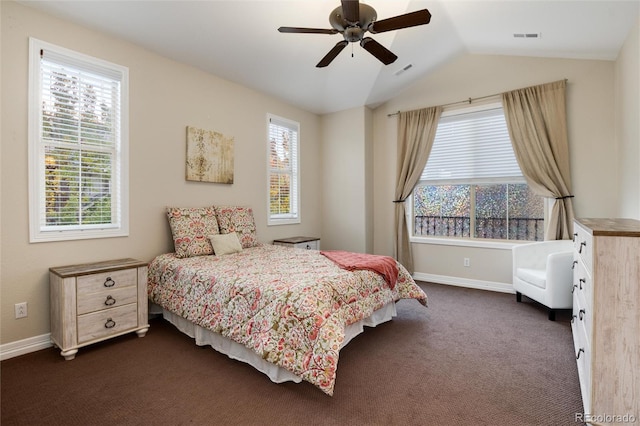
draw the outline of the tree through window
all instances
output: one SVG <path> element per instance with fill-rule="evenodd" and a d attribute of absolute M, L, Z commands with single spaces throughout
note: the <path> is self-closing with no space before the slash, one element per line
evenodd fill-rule
<path fill-rule="evenodd" d="M 268 121 L 269 165 L 269 224 L 299 223 L 299 197 L 298 144 L 299 124 L 294 122 L 270 115 Z"/>
<path fill-rule="evenodd" d="M 31 86 L 30 156 L 31 190 L 31 241 L 42 241 L 127 235 L 126 164 L 127 147 L 126 134 L 127 77 L 129 72 L 125 68 L 89 57 L 31 38 L 30 82 Z"/>

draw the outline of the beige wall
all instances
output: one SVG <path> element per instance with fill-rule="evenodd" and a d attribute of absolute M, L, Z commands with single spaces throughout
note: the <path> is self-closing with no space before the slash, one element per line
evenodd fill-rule
<path fill-rule="evenodd" d="M 387 117 L 388 113 L 431 106 L 567 78 L 569 132 L 576 213 L 580 216 L 624 216 L 640 218 L 638 108 L 638 25 L 630 35 L 617 62 L 466 55 L 450 63 L 371 112 L 366 106 L 320 117 L 285 104 L 273 98 L 169 60 L 122 41 L 52 18 L 11 2 L 0 2 L 1 31 L 0 106 L 0 298 L 1 344 L 49 333 L 48 267 L 123 257 L 147 259 L 173 248 L 163 209 L 168 205 L 242 204 L 254 207 L 259 237 L 265 243 L 275 238 L 302 235 L 321 236 L 323 248 L 393 254 L 393 200 L 396 170 L 396 119 Z M 29 36 L 130 67 L 130 172 L 131 232 L 128 238 L 28 244 L 27 129 L 27 53 Z M 267 112 L 301 122 L 302 224 L 276 227 L 266 226 L 266 117 Z M 466 285 L 510 283 L 510 250 L 415 244 L 416 272 L 449 278 Z M 188 124 L 235 136 L 235 184 L 227 185 L 187 182 L 184 178 L 185 128 Z M 13 304 L 28 301 L 29 318 L 13 320 Z M 462 257 L 471 257 L 471 268 L 462 268 Z"/>
<path fill-rule="evenodd" d="M 2 22 L 2 51 L 1 88 L 2 92 L 1 239 L 0 293 L 1 305 L 1 344 L 49 333 L 48 267 L 127 257 L 149 260 L 156 254 L 173 250 L 164 211 L 166 206 L 198 206 L 216 204 L 248 204 L 254 208 L 258 237 L 265 243 L 277 238 L 298 235 L 321 235 L 321 208 L 320 117 L 290 106 L 268 96 L 164 58 L 128 43 L 67 23 L 12 2 L 3 1 L 0 6 Z M 130 237 L 30 244 L 28 232 L 27 138 L 28 36 L 129 67 L 130 78 Z M 266 113 L 272 113 L 301 123 L 302 225 L 267 226 L 266 149 Z M 232 185 L 191 182 L 185 181 L 185 137 L 187 125 L 213 130 L 235 137 L 235 179 Z M 24 319 L 14 320 L 14 303 L 28 301 L 29 316 Z"/>
<path fill-rule="evenodd" d="M 619 216 L 640 219 L 640 53 L 640 20 L 629 35 L 621 50 L 615 65 L 615 84 L 616 138 L 619 149 L 620 193 L 619 208 Z"/>
<path fill-rule="evenodd" d="M 374 173 L 374 168 L 373 151 L 374 147 L 373 126 L 373 112 L 370 108 L 365 108 L 365 132 L 364 136 L 365 154 L 365 195 L 366 197 L 364 206 L 365 212 L 365 253 L 373 253 L 374 247 L 374 219 L 375 215 L 374 202 L 374 183 L 373 179 Z"/>
<path fill-rule="evenodd" d="M 359 252 L 372 252 L 372 187 L 370 176 L 372 172 L 372 156 L 371 111 L 365 107 L 358 107 L 352 109 L 324 115 L 322 119 L 322 159 L 323 169 L 322 176 L 323 198 L 322 214 L 323 220 L 323 238 L 320 246 L 325 249 L 335 249 Z"/>
<path fill-rule="evenodd" d="M 397 170 L 396 139 L 397 118 L 386 116 L 400 110 L 410 110 L 496 94 L 510 90 L 568 78 L 567 99 L 568 128 L 571 158 L 574 204 L 577 216 L 614 216 L 618 214 L 620 184 L 617 171 L 619 160 L 616 148 L 614 110 L 614 62 L 501 56 L 465 55 L 451 62 L 427 77 L 420 80 L 374 111 L 375 175 L 374 180 L 376 189 L 374 251 L 380 254 L 393 254 L 393 206 L 388 202 L 393 196 L 393 184 Z M 452 277 L 475 282 L 480 287 L 488 287 L 492 283 L 511 283 L 511 248 L 479 248 L 413 243 L 416 276 L 434 276 L 445 281 Z M 471 268 L 462 267 L 465 256 L 471 259 Z"/>

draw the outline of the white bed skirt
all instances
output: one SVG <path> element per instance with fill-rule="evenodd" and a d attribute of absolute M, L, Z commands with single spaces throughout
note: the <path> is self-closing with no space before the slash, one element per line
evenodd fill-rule
<path fill-rule="evenodd" d="M 162 313 L 164 319 L 171 323 L 183 333 L 195 339 L 195 343 L 200 346 L 209 345 L 216 350 L 232 358 L 246 363 L 268 376 L 270 380 L 276 383 L 291 381 L 299 383 L 302 379 L 289 371 L 265 360 L 252 350 L 226 337 L 203 328 L 157 305 L 151 304 L 149 314 L 157 314 Z M 346 327 L 344 341 L 340 347 L 344 347 L 353 338 L 364 331 L 364 326 L 373 327 L 390 320 L 396 316 L 396 307 L 394 302 L 390 302 L 375 312 L 369 317 Z"/>

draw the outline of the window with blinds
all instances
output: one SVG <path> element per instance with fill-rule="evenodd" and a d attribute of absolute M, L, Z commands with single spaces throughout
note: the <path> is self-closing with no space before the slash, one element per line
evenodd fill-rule
<path fill-rule="evenodd" d="M 271 115 L 268 115 L 268 225 L 300 223 L 299 206 L 299 160 L 298 156 L 299 148 L 299 124 L 289 120 Z"/>
<path fill-rule="evenodd" d="M 512 240 L 542 240 L 544 236 L 544 200 L 528 188 L 514 154 L 501 104 L 491 104 L 480 109 L 462 110 L 443 115 L 439 121 L 432 150 L 419 182 L 413 193 L 413 236 L 423 236 Z"/>
<path fill-rule="evenodd" d="M 31 242 L 128 235 L 127 180 L 127 102 L 128 72 L 126 68 L 84 55 L 34 39 L 30 39 L 30 214 Z"/>
<path fill-rule="evenodd" d="M 426 166 L 421 176 L 421 181 L 430 182 L 483 182 L 501 180 L 511 181 L 516 180 L 524 181 L 523 177 L 513 151 L 503 111 L 501 106 L 495 106 L 490 109 L 444 116 L 440 119 L 431 153 Z"/>

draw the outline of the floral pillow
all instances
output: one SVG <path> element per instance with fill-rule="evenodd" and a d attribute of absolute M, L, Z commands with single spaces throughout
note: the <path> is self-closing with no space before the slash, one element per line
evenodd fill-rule
<path fill-rule="evenodd" d="M 215 210 L 220 232 L 222 234 L 236 232 L 243 248 L 256 247 L 259 243 L 257 238 L 255 222 L 252 209 L 250 207 L 234 206 L 215 206 Z"/>
<path fill-rule="evenodd" d="M 213 254 L 213 249 L 208 236 L 220 233 L 214 207 L 210 206 L 209 207 L 191 208 L 167 208 L 167 214 L 173 238 L 176 257 L 181 258 Z"/>

